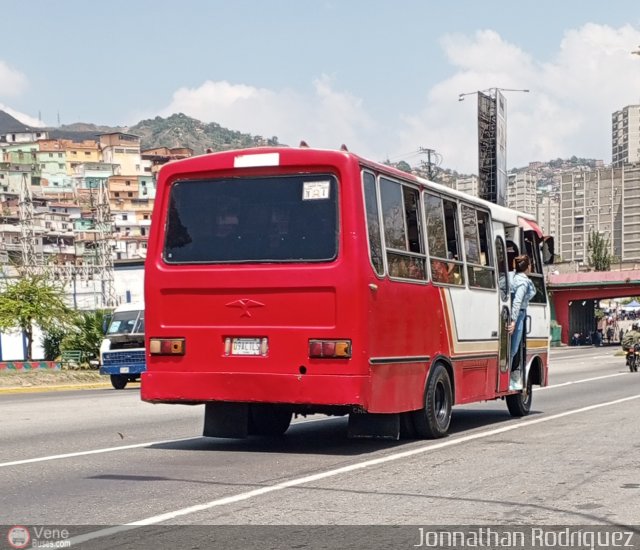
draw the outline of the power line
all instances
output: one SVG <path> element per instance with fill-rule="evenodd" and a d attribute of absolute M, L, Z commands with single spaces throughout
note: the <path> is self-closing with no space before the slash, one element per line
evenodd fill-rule
<path fill-rule="evenodd" d="M 415 157 L 421 154 L 422 154 L 420 150 L 414 150 L 406 153 L 400 154 L 399 154 L 393 157 L 387 157 L 387 161 L 390 162 L 400 161 L 409 158 Z"/>
<path fill-rule="evenodd" d="M 433 149 L 419 147 L 418 152 L 421 154 L 427 154 L 427 161 L 420 163 L 425 167 L 426 167 L 428 179 L 433 181 L 434 177 L 434 167 L 439 166 L 442 161 L 442 156 Z"/>

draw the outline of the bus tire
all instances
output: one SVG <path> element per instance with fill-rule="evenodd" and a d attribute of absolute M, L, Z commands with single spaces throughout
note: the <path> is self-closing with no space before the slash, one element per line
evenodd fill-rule
<path fill-rule="evenodd" d="M 128 381 L 128 377 L 123 375 L 110 375 L 111 383 L 114 389 L 119 390 L 123 390 L 126 386 Z"/>
<path fill-rule="evenodd" d="M 424 408 L 412 412 L 414 429 L 417 437 L 433 439 L 446 436 L 449 428 L 451 418 L 453 402 L 452 384 L 447 370 L 443 364 L 437 363 L 433 368 L 428 379 L 424 395 Z"/>
<path fill-rule="evenodd" d="M 292 413 L 286 410 L 273 405 L 265 404 L 251 404 L 249 414 L 249 434 L 263 436 L 279 436 L 284 434 L 289 427 L 292 419 Z"/>
<path fill-rule="evenodd" d="M 530 375 L 527 378 L 527 383 L 525 389 L 517 393 L 506 396 L 506 402 L 508 410 L 512 417 L 520 417 L 527 416 L 531 410 L 532 398 L 532 381 Z"/>

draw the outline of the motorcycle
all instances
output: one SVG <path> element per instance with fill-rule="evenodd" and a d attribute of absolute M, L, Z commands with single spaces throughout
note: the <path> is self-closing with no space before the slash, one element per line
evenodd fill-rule
<path fill-rule="evenodd" d="M 626 353 L 626 363 L 629 368 L 630 372 L 637 372 L 640 364 L 640 344 L 634 344 L 633 346 L 625 349 Z"/>

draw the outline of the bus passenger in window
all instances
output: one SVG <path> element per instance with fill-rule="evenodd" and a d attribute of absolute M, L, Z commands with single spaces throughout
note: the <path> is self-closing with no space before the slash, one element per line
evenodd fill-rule
<path fill-rule="evenodd" d="M 447 265 L 448 281 L 449 283 L 458 285 L 462 284 L 462 279 L 459 271 L 456 264 L 452 262 L 448 262 Z M 449 259 L 458 260 L 458 256 L 450 252 L 449 251 L 447 256 Z"/>
<path fill-rule="evenodd" d="M 432 277 L 434 282 L 447 283 L 448 281 L 448 269 L 447 264 L 443 261 L 434 259 L 431 264 L 432 266 Z"/>
<path fill-rule="evenodd" d="M 508 331 L 511 336 L 510 365 L 511 365 L 511 378 L 510 389 L 514 390 L 522 389 L 522 381 L 521 370 L 518 364 L 514 361 L 518 353 L 523 336 L 526 311 L 530 300 L 535 296 L 536 292 L 534 285 L 528 276 L 531 268 L 529 257 L 526 255 L 521 255 L 514 259 L 515 272 L 510 277 L 512 300 L 511 322 L 508 327 Z"/>

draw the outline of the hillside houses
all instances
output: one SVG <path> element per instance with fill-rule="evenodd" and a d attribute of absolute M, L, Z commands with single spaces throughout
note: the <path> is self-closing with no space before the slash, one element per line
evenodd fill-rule
<path fill-rule="evenodd" d="M 140 137 L 124 132 L 113 132 L 96 135 L 94 139 L 77 139 L 51 138 L 46 130 L 30 128 L 1 112 L 4 117 L 0 132 L 0 198 L 3 204 L 0 219 L 0 265 L 20 258 L 20 237 L 19 200 L 21 187 L 26 184 L 30 187 L 34 206 L 33 232 L 37 254 L 42 254 L 46 260 L 76 265 L 91 263 L 91 255 L 95 253 L 95 215 L 98 192 L 103 184 L 107 189 L 111 218 L 113 260 L 144 259 L 155 194 L 155 178 L 160 166 L 172 160 L 193 156 L 193 151 L 186 148 L 158 148 L 142 152 Z"/>

